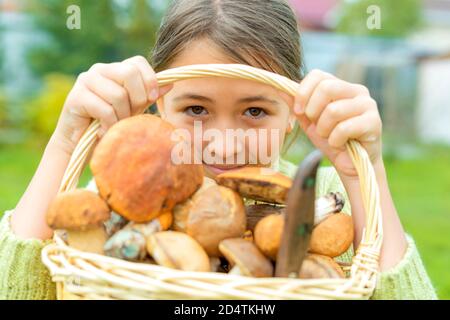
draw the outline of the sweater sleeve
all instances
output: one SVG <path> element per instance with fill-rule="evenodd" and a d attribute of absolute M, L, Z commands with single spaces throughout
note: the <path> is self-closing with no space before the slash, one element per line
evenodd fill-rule
<path fill-rule="evenodd" d="M 408 299 L 437 299 L 435 290 L 427 273 L 423 264 L 416 246 L 411 236 L 406 234 L 408 245 L 407 250 L 399 263 L 389 270 L 378 273 L 377 284 L 371 299 L 384 300 L 393 299 L 397 300 Z M 333 167 L 321 167 L 317 173 L 316 196 L 318 197 L 329 192 L 340 192 L 344 196 L 345 204 L 342 211 L 351 215 L 351 208 L 348 196 L 344 187 L 336 171 Z M 291 177 L 295 175 L 296 166 L 285 161 L 280 163 L 280 171 Z M 342 262 L 350 262 L 354 254 L 352 246 L 348 251 L 341 256 L 335 259 Z"/>
<path fill-rule="evenodd" d="M 35 239 L 21 239 L 16 236 L 11 229 L 10 224 L 10 218 L 13 211 L 7 211 L 0 221 L 0 299 L 40 300 L 56 298 L 56 286 L 52 281 L 48 270 L 41 261 L 41 249 L 52 240 L 43 241 Z"/>

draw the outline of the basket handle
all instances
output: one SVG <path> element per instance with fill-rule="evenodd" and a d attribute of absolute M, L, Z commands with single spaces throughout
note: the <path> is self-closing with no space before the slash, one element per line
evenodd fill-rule
<path fill-rule="evenodd" d="M 374 170 L 366 150 L 356 140 L 349 140 L 346 145 L 348 151 L 359 176 L 361 192 L 366 215 L 366 224 L 359 249 L 365 249 L 357 258 L 364 260 L 366 265 L 369 258 L 373 263 L 374 267 L 378 267 L 378 257 L 381 249 L 382 231 L 382 220 L 379 191 Z M 180 80 L 210 77 L 222 77 L 251 80 L 272 86 L 290 95 L 295 97 L 299 84 L 281 75 L 247 65 L 237 64 L 198 64 L 179 67 L 165 70 L 156 74 L 158 85 L 163 86 Z M 100 126 L 99 121 L 94 120 L 83 135 L 73 153 L 63 178 L 60 191 L 70 190 L 77 186 L 79 177 L 84 167 L 87 158 L 97 139 L 97 132 Z M 354 262 L 355 269 L 364 264 Z"/>

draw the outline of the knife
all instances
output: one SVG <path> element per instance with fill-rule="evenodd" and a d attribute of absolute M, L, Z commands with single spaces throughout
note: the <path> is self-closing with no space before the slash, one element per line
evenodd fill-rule
<path fill-rule="evenodd" d="M 276 277 L 290 277 L 297 278 L 303 261 L 307 252 L 312 231 L 314 225 L 315 207 L 315 190 L 317 171 L 323 156 L 319 150 L 313 150 L 301 163 L 297 171 L 295 178 L 287 196 L 284 228 L 278 253 L 275 274 Z"/>

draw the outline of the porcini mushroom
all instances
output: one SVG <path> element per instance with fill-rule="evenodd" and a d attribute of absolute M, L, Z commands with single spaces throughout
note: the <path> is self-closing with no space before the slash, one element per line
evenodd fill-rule
<path fill-rule="evenodd" d="M 308 254 L 304 260 L 300 269 L 299 278 L 308 279 L 331 278 L 344 278 L 345 274 L 339 265 L 331 258 L 327 256 L 315 254 Z"/>
<path fill-rule="evenodd" d="M 318 198 L 315 202 L 315 226 L 312 233 L 310 241 L 310 252 L 321 254 L 334 257 L 343 253 L 347 250 L 353 239 L 353 227 L 351 217 L 345 218 L 334 218 L 328 222 L 331 217 L 343 215 L 342 213 L 336 213 L 342 209 L 344 202 L 342 195 L 335 193 L 330 193 L 326 195 Z M 266 256 L 275 261 L 277 256 L 281 240 L 281 236 L 284 229 L 284 224 L 285 216 L 283 211 L 281 209 L 276 213 L 270 214 L 259 220 L 255 227 L 254 232 L 255 243 L 258 247 Z"/>
<path fill-rule="evenodd" d="M 178 143 L 184 143 L 182 139 L 174 139 L 174 126 L 156 116 L 145 114 L 131 117 L 121 120 L 110 128 L 95 148 L 90 164 L 99 192 L 113 210 L 131 221 L 143 223 L 151 220 L 165 211 L 171 211 L 175 205 L 184 201 L 194 193 L 202 185 L 203 175 L 202 164 L 176 164 L 172 160 L 172 151 Z"/>
<path fill-rule="evenodd" d="M 107 235 L 103 223 L 109 219 L 110 215 L 110 210 L 104 200 L 95 193 L 84 189 L 76 189 L 69 191 L 59 193 L 51 203 L 47 212 L 46 219 L 47 223 L 52 229 L 57 230 L 62 229 L 66 231 L 67 241 L 68 245 L 79 250 L 94 253 L 103 254 L 103 246 L 107 238 Z"/>
<path fill-rule="evenodd" d="M 320 223 L 313 229 L 311 237 L 309 250 L 311 253 L 315 253 L 332 257 L 336 257 L 346 252 L 352 243 L 354 238 L 354 230 L 352 217 L 344 213 L 336 213 L 328 217 Z"/>
<path fill-rule="evenodd" d="M 207 272 L 211 270 L 211 264 L 208 256 L 202 247 L 191 237 L 187 234 L 175 231 L 162 231 L 150 235 L 147 239 L 147 249 L 149 253 L 158 264 L 170 268 L 188 271 L 200 271 Z"/>
<path fill-rule="evenodd" d="M 216 177 L 216 180 L 218 184 L 228 187 L 236 191 L 243 197 L 265 202 L 282 204 L 285 203 L 288 191 L 292 184 L 292 180 L 288 177 L 272 170 L 268 168 L 256 167 L 246 167 L 241 169 L 229 171 L 221 174 Z"/>
<path fill-rule="evenodd" d="M 228 261 L 232 267 L 229 274 L 234 274 L 255 277 L 271 277 L 273 274 L 273 266 L 269 259 L 264 256 L 252 242 L 241 238 L 234 238 L 232 239 L 228 239 L 221 241 L 219 248 L 221 252 Z"/>
<path fill-rule="evenodd" d="M 184 232 L 193 237 L 205 250 L 209 256 L 220 256 L 219 243 L 223 240 L 229 238 L 242 237 L 246 229 L 246 221 L 245 208 L 242 199 L 237 193 L 230 189 L 225 187 L 213 184 L 206 188 L 195 193 L 193 197 L 182 204 L 175 207 L 173 211 L 174 215 L 174 230 Z"/>
<path fill-rule="evenodd" d="M 146 257 L 147 253 L 146 246 L 146 241 L 147 237 L 156 232 L 168 230 L 172 223 L 172 214 L 169 212 L 165 212 L 158 217 L 153 219 L 147 223 L 140 223 L 130 222 L 121 230 L 116 233 L 104 244 L 104 253 L 109 256 L 131 261 L 143 261 Z"/>

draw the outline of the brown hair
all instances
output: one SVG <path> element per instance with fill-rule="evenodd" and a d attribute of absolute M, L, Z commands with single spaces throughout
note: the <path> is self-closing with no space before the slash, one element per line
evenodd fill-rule
<path fill-rule="evenodd" d="M 173 0 L 162 20 L 151 56 L 151 64 L 156 72 L 166 69 L 177 56 L 191 41 L 205 37 L 212 41 L 228 56 L 238 63 L 251 65 L 283 75 L 295 81 L 300 81 L 303 76 L 303 60 L 301 54 L 300 38 L 296 16 L 286 0 Z M 293 136 L 296 130 L 289 135 Z"/>

